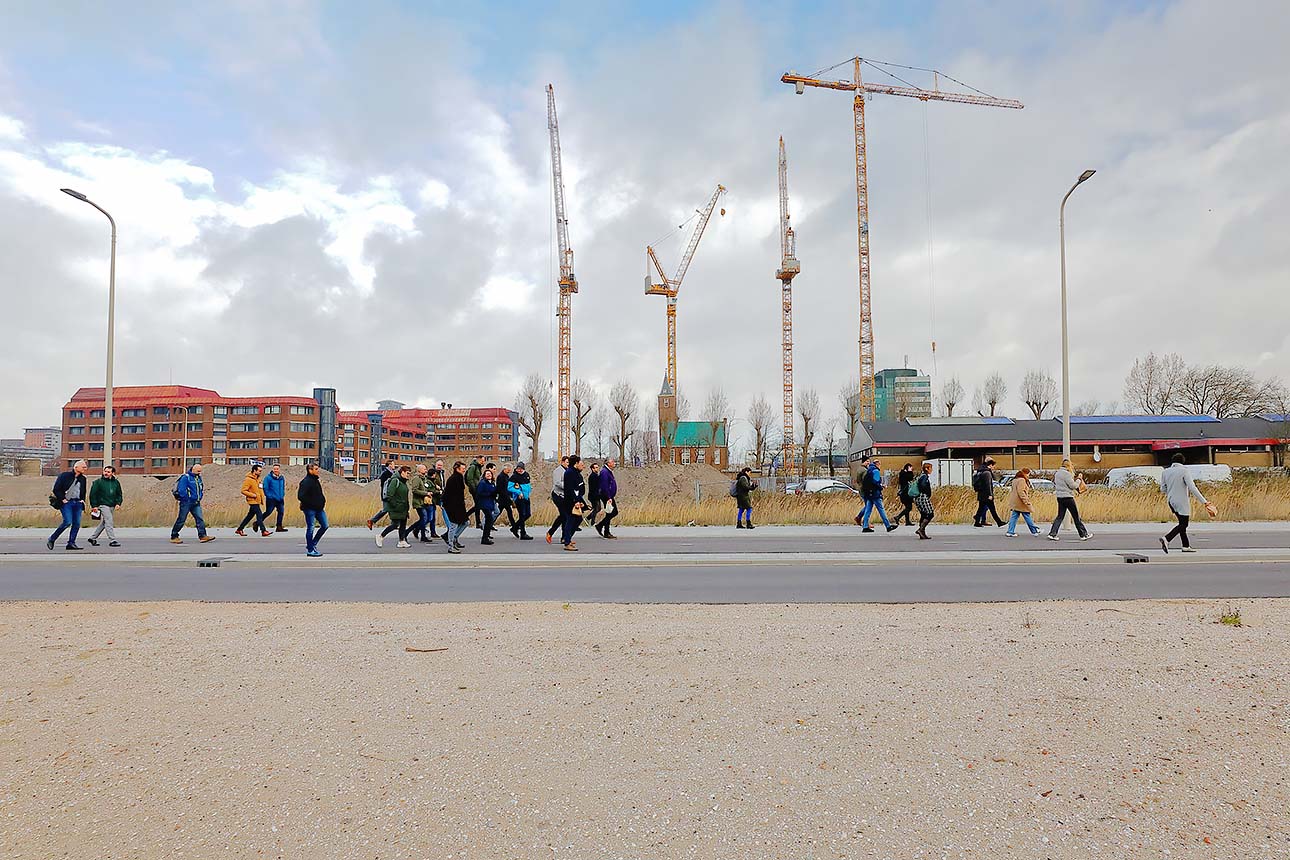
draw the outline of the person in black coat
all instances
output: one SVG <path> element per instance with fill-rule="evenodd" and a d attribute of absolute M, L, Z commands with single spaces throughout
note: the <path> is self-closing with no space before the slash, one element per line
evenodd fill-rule
<path fill-rule="evenodd" d="M 328 529 L 329 525 L 325 510 L 326 499 L 319 475 L 318 463 L 311 463 L 306 466 L 307 474 L 299 484 L 297 497 L 306 521 L 306 538 L 307 556 L 318 557 L 322 555 L 317 548 L 319 541 Z M 315 523 L 320 527 L 315 533 Z"/>
<path fill-rule="evenodd" d="M 996 462 L 988 456 L 973 477 L 973 485 L 978 501 L 978 506 L 974 519 L 974 527 L 986 527 L 987 514 L 993 518 L 997 526 L 1001 527 L 1005 525 L 1004 520 L 999 516 L 995 507 L 994 496 L 994 477 L 992 468 Z"/>
<path fill-rule="evenodd" d="M 55 506 L 60 512 L 63 521 L 47 540 L 47 550 L 53 550 L 55 543 L 64 531 L 70 530 L 65 550 L 78 551 L 82 549 L 76 542 L 88 494 L 84 474 L 89 468 L 86 460 L 78 460 L 73 466 L 72 470 L 61 473 L 56 479 L 51 492 L 51 506 Z"/>
<path fill-rule="evenodd" d="M 912 463 L 906 463 L 898 475 L 899 495 L 899 500 L 902 504 L 902 508 L 892 521 L 899 524 L 903 516 L 906 526 L 912 526 L 911 516 L 914 506 L 914 501 L 909 492 L 909 485 L 918 479 Z"/>
<path fill-rule="evenodd" d="M 456 461 L 445 484 L 443 496 L 444 513 L 449 522 L 449 527 L 442 536 L 451 553 L 459 553 L 462 548 L 459 539 L 467 524 L 467 511 L 473 504 L 465 480 L 466 465 L 460 461 Z"/>
<path fill-rule="evenodd" d="M 594 526 L 597 516 L 602 509 L 603 501 L 601 490 L 601 466 L 597 463 L 592 463 L 590 472 L 586 478 L 587 497 L 590 507 L 585 519 L 586 523 Z"/>
<path fill-rule="evenodd" d="M 569 455 L 568 466 L 565 473 L 563 485 L 564 519 L 562 537 L 562 543 L 566 551 L 577 551 L 573 536 L 581 523 L 585 505 L 585 483 L 582 473 L 582 460 L 576 455 Z"/>

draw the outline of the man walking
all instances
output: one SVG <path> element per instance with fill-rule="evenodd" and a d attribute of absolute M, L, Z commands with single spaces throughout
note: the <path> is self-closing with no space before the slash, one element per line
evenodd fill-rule
<path fill-rule="evenodd" d="M 605 462 L 599 476 L 599 491 L 601 499 L 601 504 L 604 515 L 595 527 L 602 537 L 609 539 L 617 539 L 610 531 L 611 520 L 620 513 L 616 497 L 617 490 L 616 479 L 613 469 L 616 465 L 616 460 L 610 456 Z"/>
<path fill-rule="evenodd" d="M 476 456 L 465 472 L 464 479 L 472 501 L 471 506 L 467 513 L 468 518 L 472 513 L 475 518 L 475 528 L 482 528 L 480 520 L 480 511 L 476 491 L 477 486 L 483 474 L 485 466 L 484 456 L 481 454 Z"/>
<path fill-rule="evenodd" d="M 568 551 L 577 551 L 574 535 L 578 529 L 584 514 L 585 500 L 585 483 L 582 473 L 582 461 L 578 455 L 569 455 L 563 483 L 564 518 L 562 538 L 563 550 Z"/>
<path fill-rule="evenodd" d="M 1194 479 L 1185 464 L 1185 457 L 1181 452 L 1173 455 L 1170 467 L 1162 472 L 1160 486 L 1178 523 L 1165 537 L 1159 538 L 1163 552 L 1169 554 L 1169 543 L 1177 536 L 1181 538 L 1182 550 L 1185 554 L 1197 551 L 1190 544 L 1187 530 L 1189 525 L 1191 509 L 1191 495 L 1204 505 L 1211 518 L 1217 515 L 1217 508 L 1205 498 L 1196 485 Z"/>
<path fill-rule="evenodd" d="M 552 488 L 551 499 L 556 509 L 556 516 L 547 532 L 546 539 L 547 543 L 551 544 L 555 532 L 562 529 L 565 516 L 564 493 L 564 480 L 569 464 L 569 456 L 562 456 L 552 474 Z"/>
<path fill-rule="evenodd" d="M 592 463 L 586 480 L 587 498 L 590 508 L 585 519 L 586 523 L 594 526 L 597 516 L 602 508 L 600 488 L 601 472 L 601 466 L 597 463 Z"/>
<path fill-rule="evenodd" d="M 508 464 L 502 464 L 500 470 L 496 475 L 495 481 L 496 487 L 496 503 L 498 510 L 496 518 L 499 523 L 503 512 L 506 516 L 510 530 L 514 533 L 515 525 L 513 500 L 509 488 L 509 484 L 511 477 L 511 470 Z"/>
<path fill-rule="evenodd" d="M 319 468 L 317 463 L 309 463 L 306 467 L 306 475 L 298 487 L 297 496 L 306 524 L 306 556 L 315 558 L 323 556 L 318 550 L 318 544 L 330 526 L 325 511 L 325 495 L 319 476 Z"/>
<path fill-rule="evenodd" d="M 242 484 L 240 491 L 248 505 L 248 512 L 234 533 L 240 536 L 245 536 L 244 530 L 246 525 L 254 520 L 254 529 L 260 533 L 263 537 L 267 537 L 271 534 L 264 524 L 264 514 L 262 510 L 265 499 L 264 489 L 260 486 L 261 474 L 261 466 L 257 464 L 252 466 Z"/>
<path fill-rule="evenodd" d="M 88 469 L 88 462 L 82 459 L 77 461 L 71 470 L 62 473 L 57 477 L 52 489 L 51 501 L 61 513 L 62 521 L 60 525 L 47 540 L 47 549 L 52 551 L 56 542 L 64 531 L 70 529 L 66 550 L 77 551 L 83 549 L 75 543 L 80 529 L 85 501 L 87 497 L 85 473 Z"/>
<path fill-rule="evenodd" d="M 285 481 L 280 464 L 274 463 L 268 475 L 264 476 L 263 487 L 265 502 L 264 520 L 267 521 L 272 513 L 276 510 L 276 526 L 275 531 L 279 533 L 288 531 L 283 525 L 285 501 Z"/>
<path fill-rule="evenodd" d="M 994 479 L 993 468 L 995 461 L 990 457 L 986 457 L 981 466 L 975 473 L 972 480 L 973 488 L 976 494 L 978 505 L 974 518 L 974 527 L 980 528 L 985 527 L 987 514 L 994 518 L 996 526 L 1001 527 L 1006 524 L 999 516 L 995 507 L 994 494 Z"/>
<path fill-rule="evenodd" d="M 870 527 L 870 520 L 873 509 L 877 510 L 887 532 L 895 531 L 899 527 L 890 522 L 886 513 L 883 501 L 883 478 L 878 459 L 874 457 L 868 461 L 868 466 L 862 478 L 861 489 L 864 505 L 861 516 L 862 533 L 871 533 L 875 530 Z"/>
<path fill-rule="evenodd" d="M 186 473 L 180 477 L 173 492 L 179 504 L 178 516 L 172 528 L 170 540 L 171 544 L 183 544 L 179 531 L 186 525 L 187 517 L 192 514 L 200 542 L 204 543 L 212 541 L 216 538 L 207 535 L 206 525 L 202 515 L 201 503 L 204 493 L 204 488 L 201 476 L 202 466 L 199 462 L 192 465 Z"/>
<path fill-rule="evenodd" d="M 456 554 L 461 552 L 460 536 L 466 528 L 470 497 L 465 481 L 466 465 L 457 460 L 444 486 L 443 503 L 444 515 L 448 525 L 443 535 L 443 539 L 450 553 Z"/>
<path fill-rule="evenodd" d="M 97 548 L 99 535 L 106 531 L 110 547 L 119 547 L 114 528 L 114 513 L 123 503 L 123 492 L 120 482 L 116 477 L 114 467 L 110 465 L 104 465 L 102 476 L 95 480 L 89 489 L 89 500 L 92 514 L 97 513 L 100 519 L 98 526 L 87 542 Z"/>
<path fill-rule="evenodd" d="M 397 459 L 391 456 L 386 458 L 386 462 L 378 478 L 382 506 L 380 510 L 367 519 L 366 524 L 370 531 L 377 522 L 387 515 L 388 511 L 385 504 L 386 484 L 395 474 L 394 465 Z"/>
<path fill-rule="evenodd" d="M 509 491 L 513 496 L 516 509 L 518 513 L 518 519 L 511 529 L 512 533 L 521 540 L 533 540 L 532 536 L 528 535 L 524 527 L 531 514 L 531 476 L 527 473 L 525 463 L 519 461 L 509 481 Z"/>

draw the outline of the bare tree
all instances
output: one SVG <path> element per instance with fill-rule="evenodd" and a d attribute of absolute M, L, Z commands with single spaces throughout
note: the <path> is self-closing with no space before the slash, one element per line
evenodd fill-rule
<path fill-rule="evenodd" d="M 1020 393 L 1023 401 L 1032 412 L 1036 420 L 1043 418 L 1045 413 L 1057 395 L 1057 382 L 1046 372 L 1033 370 L 1026 373 L 1021 384 Z"/>
<path fill-rule="evenodd" d="M 1008 387 L 1003 375 L 994 373 L 987 377 L 982 386 L 982 398 L 989 409 L 989 413 L 991 417 L 995 416 L 997 407 L 1007 397 Z"/>
<path fill-rule="evenodd" d="M 544 422 L 552 409 L 554 400 L 549 383 L 537 374 L 530 374 L 524 381 L 516 396 L 514 410 L 518 415 L 517 421 L 530 441 L 531 461 L 536 463 L 541 461 L 539 445 Z"/>
<path fill-rule="evenodd" d="M 824 429 L 824 438 L 828 461 L 829 477 L 835 477 L 834 456 L 841 440 L 840 435 L 840 420 L 845 416 L 840 416 L 829 419 Z"/>
<path fill-rule="evenodd" d="M 763 395 L 759 394 L 751 403 L 747 417 L 754 434 L 754 450 L 757 467 L 761 468 L 765 462 L 765 457 L 769 435 L 775 424 L 775 417 L 768 402 Z"/>
<path fill-rule="evenodd" d="M 683 394 L 678 394 L 675 399 L 677 419 L 682 421 L 687 420 L 690 412 L 690 404 L 687 398 Z"/>
<path fill-rule="evenodd" d="M 1211 365 L 1191 368 L 1186 371 L 1178 388 L 1175 405 L 1182 413 L 1197 415 L 1211 415 L 1218 418 L 1250 417 L 1272 411 L 1281 385 L 1278 380 L 1259 381 L 1249 369 L 1233 366 Z"/>
<path fill-rule="evenodd" d="M 974 387 L 972 398 L 972 403 L 971 407 L 974 414 L 984 417 L 985 404 L 980 387 Z"/>
<path fill-rule="evenodd" d="M 574 452 L 581 457 L 583 440 L 590 426 L 587 418 L 597 406 L 599 396 L 594 387 L 586 379 L 578 379 L 573 381 L 571 388 L 571 398 L 574 411 L 572 418 L 572 427 L 574 438 Z"/>
<path fill-rule="evenodd" d="M 596 457 L 606 457 L 606 445 L 610 431 L 611 420 L 609 411 L 602 405 L 597 405 L 590 419 L 591 437 Z"/>
<path fill-rule="evenodd" d="M 858 419 L 860 407 L 859 396 L 859 383 L 858 378 L 852 377 L 843 385 L 838 394 L 840 404 L 846 419 L 846 430 L 848 442 L 855 434 L 856 423 Z"/>
<path fill-rule="evenodd" d="M 710 391 L 704 403 L 702 419 L 706 424 L 706 440 L 709 451 L 708 460 L 710 464 L 716 465 L 716 454 L 718 434 L 727 417 L 729 409 L 729 401 L 722 388 L 718 386 Z"/>
<path fill-rule="evenodd" d="M 809 461 L 811 446 L 814 437 L 815 427 L 820 417 L 820 404 L 818 395 L 814 388 L 804 390 L 797 397 L 797 407 L 802 429 L 801 446 L 804 476 L 806 465 Z"/>
<path fill-rule="evenodd" d="M 1072 416 L 1091 416 L 1100 414 L 1100 402 L 1096 399 L 1092 399 L 1080 403 L 1072 408 L 1071 412 Z"/>
<path fill-rule="evenodd" d="M 1183 359 L 1176 352 L 1157 356 L 1154 352 L 1149 352 L 1145 357 L 1135 361 L 1124 382 L 1123 395 L 1129 408 L 1148 415 L 1162 415 L 1176 410 L 1180 387 L 1187 372 Z"/>
<path fill-rule="evenodd" d="M 635 428 L 634 419 L 640 408 L 640 398 L 627 379 L 616 382 L 609 395 L 609 403 L 617 417 L 618 433 L 611 438 L 617 448 L 620 461 L 626 462 L 628 441 Z"/>
<path fill-rule="evenodd" d="M 956 406 L 963 401 L 964 389 L 957 376 L 952 376 L 942 384 L 941 393 L 941 400 L 945 407 L 947 417 L 952 417 Z"/>

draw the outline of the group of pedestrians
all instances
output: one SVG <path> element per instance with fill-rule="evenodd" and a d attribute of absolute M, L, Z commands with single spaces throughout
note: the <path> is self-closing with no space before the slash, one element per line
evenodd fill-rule
<path fill-rule="evenodd" d="M 61 513 L 61 523 L 46 541 L 47 550 L 53 550 L 57 541 L 66 531 L 68 535 L 65 551 L 79 551 L 83 549 L 77 542 L 87 504 L 92 518 L 98 520 L 98 526 L 87 541 L 92 546 L 99 546 L 98 538 L 106 531 L 110 547 L 120 547 L 115 531 L 114 514 L 124 503 L 124 492 L 111 464 L 104 466 L 101 474 L 88 487 L 85 475 L 89 468 L 87 460 L 77 460 L 72 469 L 57 476 L 49 498 L 50 505 Z"/>

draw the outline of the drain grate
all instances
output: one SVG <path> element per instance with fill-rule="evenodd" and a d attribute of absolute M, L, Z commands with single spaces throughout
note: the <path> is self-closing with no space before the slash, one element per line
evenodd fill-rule
<path fill-rule="evenodd" d="M 200 568 L 216 568 L 221 566 L 222 561 L 227 560 L 231 557 L 208 557 L 210 558 L 200 559 L 197 566 Z"/>
<path fill-rule="evenodd" d="M 1139 563 L 1146 563 L 1150 560 L 1148 556 L 1137 553 L 1125 553 L 1121 555 L 1125 562 L 1130 564 Z"/>

